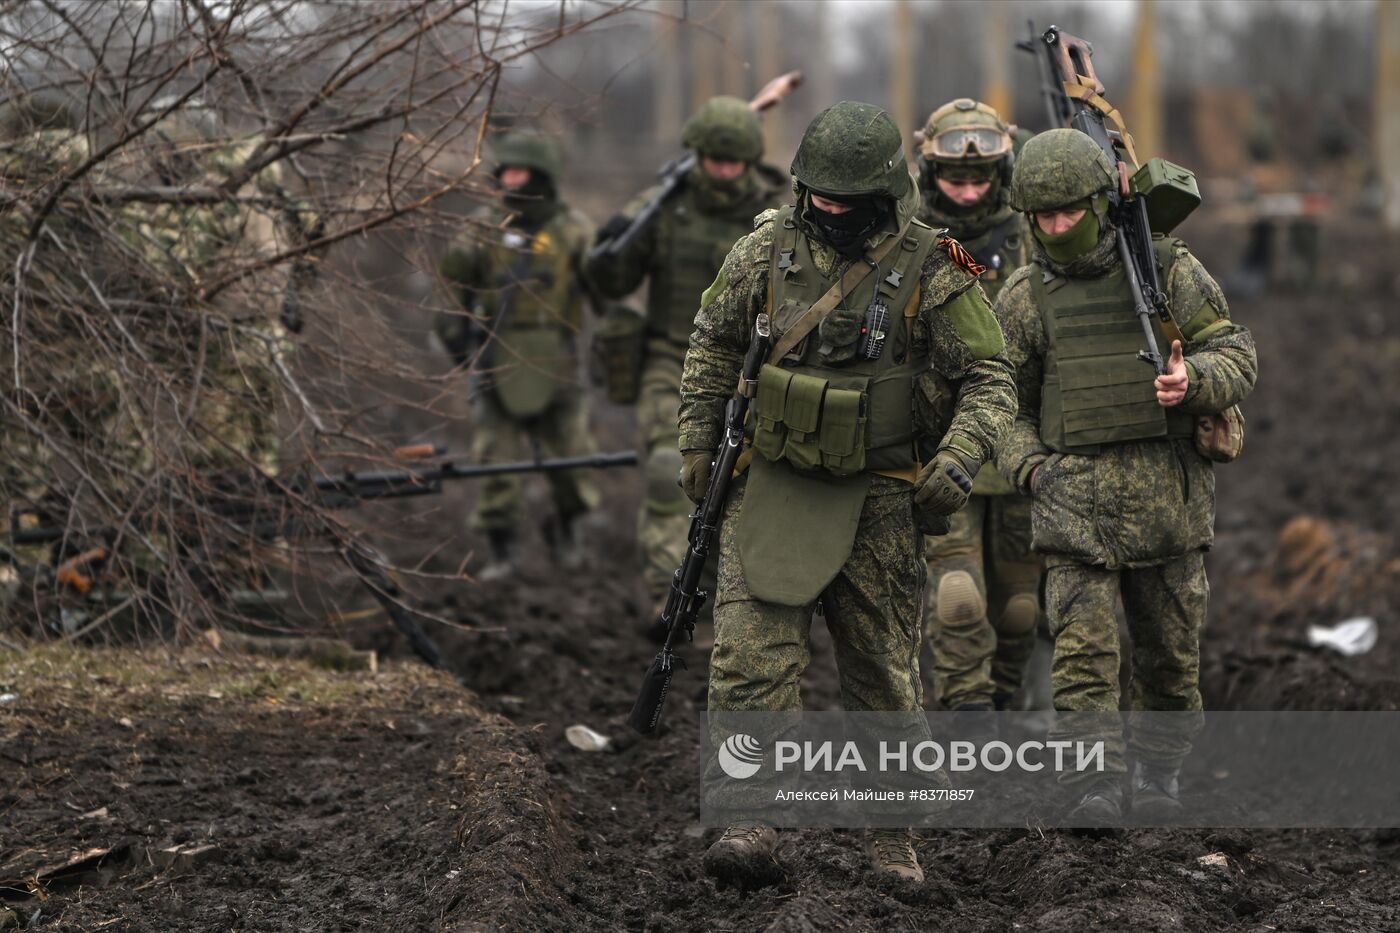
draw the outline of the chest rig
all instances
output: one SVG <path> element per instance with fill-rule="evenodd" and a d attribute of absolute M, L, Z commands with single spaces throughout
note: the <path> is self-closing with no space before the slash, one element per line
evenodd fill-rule
<path fill-rule="evenodd" d="M 570 234 L 566 212 L 561 211 L 535 232 L 511 227 L 490 247 L 488 288 L 480 292 L 480 300 L 494 333 L 482 359 L 490 374 L 487 385 L 506 413 L 521 420 L 537 417 L 550 407 L 562 388 L 571 382 L 575 367 L 573 344 L 581 308 L 573 286 Z"/>
<path fill-rule="evenodd" d="M 831 362 L 820 353 L 821 339 L 814 329 L 781 358 L 763 366 L 754 403 L 754 448 L 769 461 L 783 460 L 801 471 L 821 470 L 839 477 L 866 471 L 897 471 L 917 464 L 912 413 L 915 377 L 929 368 L 927 348 L 914 348 L 914 324 L 919 312 L 921 268 L 937 237 L 934 229 L 914 220 L 878 265 L 844 297 L 838 307 L 867 312 L 856 353 L 840 362 Z M 807 238 L 798 231 L 791 206 L 785 206 L 774 219 L 774 236 L 769 287 L 775 341 L 780 341 L 800 317 L 841 279 L 841 264 L 828 275 L 819 270 Z M 877 300 L 885 313 L 871 313 Z"/>
<path fill-rule="evenodd" d="M 570 249 L 565 221 L 566 213 L 561 211 L 536 231 L 513 227 L 507 228 L 489 248 L 487 288 L 479 293 L 482 305 L 493 327 L 509 329 L 562 328 L 578 324 L 578 310 L 573 299 Z"/>
<path fill-rule="evenodd" d="M 754 201 L 718 214 L 701 211 L 694 192 L 686 191 L 670 206 L 658 225 L 656 251 L 659 262 L 652 274 L 647 307 L 647 331 L 649 336 L 663 337 L 683 348 L 688 345 L 702 293 L 714 280 L 729 251 L 737 240 L 752 231 L 753 216 L 761 210 L 761 205 Z"/>
<path fill-rule="evenodd" d="M 1109 275 L 1094 279 L 1067 279 L 1036 268 L 1030 282 L 1050 342 L 1044 365 L 1040 429 L 1042 441 L 1056 452 L 1094 455 L 1105 445 L 1142 440 L 1192 437 L 1196 419 L 1176 408 L 1166 409 L 1157 402 L 1152 369 L 1137 357 L 1144 339 L 1124 270 L 1119 266 Z M 1177 240 L 1154 240 L 1154 251 L 1165 282 Z M 1171 347 L 1154 318 L 1153 325 L 1159 347 Z"/>
<path fill-rule="evenodd" d="M 1020 215 L 1013 212 L 1002 222 L 994 225 L 975 237 L 968 239 L 958 237 L 959 241 L 986 271 L 978 278 L 990 302 L 994 301 L 1003 284 L 1013 271 L 1024 263 L 1025 251 Z"/>

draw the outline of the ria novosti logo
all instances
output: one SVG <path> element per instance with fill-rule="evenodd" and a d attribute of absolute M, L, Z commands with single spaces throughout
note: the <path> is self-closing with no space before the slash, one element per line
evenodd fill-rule
<path fill-rule="evenodd" d="M 731 778 L 741 780 L 752 777 L 760 768 L 763 755 L 762 745 L 751 735 L 740 733 L 729 736 L 720 747 L 717 754 L 719 766 Z"/>

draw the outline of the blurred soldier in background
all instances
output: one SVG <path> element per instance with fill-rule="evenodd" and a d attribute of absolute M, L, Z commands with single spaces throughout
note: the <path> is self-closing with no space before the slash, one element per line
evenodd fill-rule
<path fill-rule="evenodd" d="M 745 101 L 721 96 L 708 101 L 684 126 L 682 143 L 700 157 L 679 194 L 665 202 L 653 224 L 617 256 L 594 254 L 586 267 L 591 281 L 609 298 L 622 298 L 649 281 L 638 417 L 645 459 L 645 493 L 638 521 L 644 583 L 654 602 L 662 602 L 686 550 L 690 505 L 675 483 L 681 464 L 676 421 L 683 361 L 702 293 L 714 279 L 733 243 L 752 230 L 755 215 L 784 201 L 788 179 L 776 168 L 760 162 L 765 147 L 758 118 Z M 627 227 L 630 215 L 651 198 L 655 190 L 647 190 L 600 231 L 600 239 Z M 642 623 L 649 626 L 659 613 L 650 611 Z"/>
<path fill-rule="evenodd" d="M 810 659 L 809 638 L 813 610 L 820 599 L 835 648 L 845 710 L 921 711 L 919 600 L 926 572 L 919 531 L 947 530 L 946 518 L 965 506 L 975 476 L 1010 423 L 1014 400 L 1001 332 L 976 278 L 977 267 L 957 244 L 916 219 L 920 196 L 905 162 L 902 134 L 887 113 L 869 104 L 842 102 L 820 113 L 807 128 L 792 165 L 797 204 L 762 214 L 754 231 L 736 243 L 701 302 L 684 367 L 680 421 L 684 491 L 694 502 L 703 497 L 721 433 L 723 408 L 733 392 L 757 314 L 771 309 L 774 346 L 760 376 L 753 405 L 755 431 L 750 466 L 727 504 L 720 532 L 720 563 L 708 700 L 710 711 L 800 711 L 799 681 Z M 705 871 L 722 879 L 743 881 L 769 871 L 777 834 L 771 826 L 737 819 L 705 855 Z M 871 829 L 865 838 L 872 865 L 885 878 L 923 880 L 908 829 Z M 916 411 L 920 380 L 934 372 L 955 389 L 956 409 L 935 425 Z"/>
<path fill-rule="evenodd" d="M 978 471 L 968 506 L 953 517 L 949 534 L 925 538 L 930 585 L 926 616 L 934 662 L 934 686 L 942 705 L 953 710 L 980 711 L 1008 708 L 1021 685 L 1026 664 L 1034 645 L 1039 608 L 1040 563 L 1030 552 L 1030 504 L 988 464 Z M 994 299 L 1009 275 L 1029 260 L 1029 231 L 1024 216 L 1010 208 L 1008 188 L 1013 162 L 1011 130 L 992 107 L 963 97 L 934 110 L 919 135 L 921 146 L 918 162 L 923 198 L 919 218 L 935 228 L 946 228 L 986 270 L 980 280 L 989 298 Z"/>
<path fill-rule="evenodd" d="M 1034 548 L 1047 559 L 1046 609 L 1055 644 L 1052 680 L 1056 710 L 1106 714 L 1092 729 L 1070 729 L 1074 740 L 1105 742 L 1107 775 L 1070 775 L 1082 796 L 1071 818 L 1082 824 L 1114 825 L 1122 817 L 1123 740 L 1120 721 L 1120 649 L 1115 604 L 1121 595 L 1132 644 L 1132 709 L 1199 713 L 1199 631 L 1205 619 L 1208 589 L 1203 557 L 1214 536 L 1214 459 L 1225 459 L 1197 429 L 1242 400 L 1254 386 L 1258 366 L 1250 331 L 1232 321 L 1220 288 L 1179 239 L 1156 237 L 1153 244 L 1171 309 L 1187 343 L 1174 342 L 1166 373 L 1152 381 L 1137 354 L 1144 341 L 1106 206 L 1119 177 L 1092 138 L 1074 129 L 1052 129 L 1029 140 L 1015 164 L 1010 203 L 1032 219 L 1034 261 L 1009 278 L 997 301 L 1017 382 L 1019 412 L 1010 436 L 998 451 L 997 466 L 1021 493 L 1032 495 Z M 1177 775 L 1193 732 L 1165 720 L 1135 721 L 1130 742 L 1136 761 L 1132 785 L 1134 815 L 1145 821 L 1169 820 L 1180 810 Z"/>
<path fill-rule="evenodd" d="M 542 136 L 515 131 L 499 137 L 492 146 L 495 178 L 501 190 L 505 214 L 483 217 L 453 242 L 437 268 L 461 310 L 439 315 L 437 333 L 458 365 L 471 365 L 478 378 L 474 412 L 472 450 L 474 458 L 510 460 L 574 456 L 593 452 L 586 403 L 578 382 L 577 340 L 584 301 L 590 294 L 582 278 L 582 263 L 593 232 L 586 218 L 561 200 L 558 188 L 562 160 L 556 144 Z M 512 572 L 521 515 L 522 480 L 515 474 L 483 479 L 473 523 L 488 535 L 493 559 L 480 575 L 483 580 L 503 579 Z M 556 560 L 573 569 L 581 563 L 577 519 L 598 505 L 598 493 L 584 470 L 548 473 L 555 509 L 542 528 Z"/>

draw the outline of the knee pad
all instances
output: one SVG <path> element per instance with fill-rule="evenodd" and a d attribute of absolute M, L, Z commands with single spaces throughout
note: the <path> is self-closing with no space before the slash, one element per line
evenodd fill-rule
<path fill-rule="evenodd" d="M 999 635 L 1018 636 L 1031 632 L 1036 626 L 1039 616 L 1039 603 L 1035 594 L 1021 593 L 1013 596 L 1008 600 L 1001 614 L 993 626 Z"/>
<path fill-rule="evenodd" d="M 943 623 L 951 625 L 965 625 L 976 621 L 984 615 L 986 610 L 985 602 L 971 574 L 966 571 L 959 570 L 944 574 L 939 580 L 936 607 L 937 615 Z"/>
<path fill-rule="evenodd" d="M 645 505 L 650 511 L 668 513 L 686 511 L 689 507 L 689 503 L 678 483 L 682 462 L 682 455 L 677 449 L 663 448 L 652 453 L 647 457 L 644 471 L 646 484 Z"/>

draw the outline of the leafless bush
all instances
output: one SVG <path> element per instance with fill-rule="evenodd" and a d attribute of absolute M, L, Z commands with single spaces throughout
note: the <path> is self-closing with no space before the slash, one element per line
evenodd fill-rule
<path fill-rule="evenodd" d="M 427 405 L 452 391 L 444 377 L 426 374 L 396 318 L 396 286 L 380 287 L 367 249 L 413 242 L 435 207 L 490 197 L 479 154 L 510 66 L 626 7 L 566 4 L 550 10 L 459 0 L 336 3 L 310 0 L 183 0 L 167 3 L 33 0 L 0 5 L 0 92 L 6 99 L 1 147 L 0 231 L 6 263 L 0 278 L 0 492 L 9 533 L 0 554 L 9 621 L 45 630 L 59 617 L 70 635 L 122 617 L 166 633 L 240 614 L 240 591 L 259 591 L 308 553 L 365 549 L 305 481 L 350 458 L 381 463 L 399 438 L 377 430 L 401 404 Z"/>

